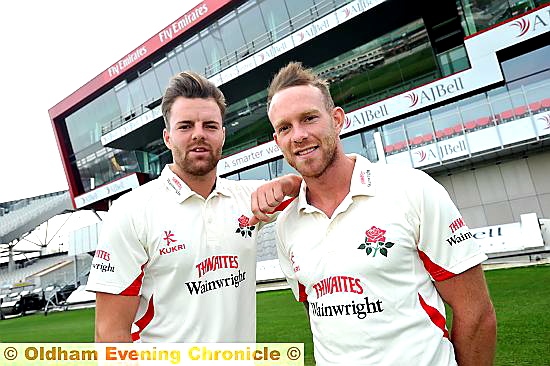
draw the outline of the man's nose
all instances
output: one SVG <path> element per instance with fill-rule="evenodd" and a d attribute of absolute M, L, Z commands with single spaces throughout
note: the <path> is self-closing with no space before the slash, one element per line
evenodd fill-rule
<path fill-rule="evenodd" d="M 295 143 L 300 143 L 304 141 L 308 136 L 308 132 L 306 127 L 305 129 L 302 125 L 298 124 L 293 127 L 292 132 L 292 141 Z"/>
<path fill-rule="evenodd" d="M 199 126 L 196 125 L 193 129 L 192 139 L 195 140 L 204 140 L 205 138 L 205 132 L 203 127 L 199 125 Z"/>

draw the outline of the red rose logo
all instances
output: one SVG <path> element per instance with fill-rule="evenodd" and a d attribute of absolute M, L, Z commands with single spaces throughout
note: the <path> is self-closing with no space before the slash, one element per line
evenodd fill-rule
<path fill-rule="evenodd" d="M 367 242 L 375 243 L 378 242 L 385 242 L 386 240 L 385 236 L 386 230 L 383 230 L 378 228 L 374 226 L 373 225 L 370 229 L 365 232 L 365 234 L 367 238 Z"/>
<path fill-rule="evenodd" d="M 238 219 L 238 223 L 239 227 L 236 229 L 235 233 L 241 234 L 242 237 L 252 237 L 253 230 L 255 230 L 255 226 L 249 226 L 249 222 L 250 220 L 247 216 L 243 215 L 241 215 Z"/>
<path fill-rule="evenodd" d="M 249 222 L 249 218 L 243 215 L 240 216 L 238 220 L 240 228 L 247 227 Z"/>

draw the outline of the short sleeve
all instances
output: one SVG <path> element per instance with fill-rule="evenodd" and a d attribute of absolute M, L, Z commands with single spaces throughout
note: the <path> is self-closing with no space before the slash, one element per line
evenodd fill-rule
<path fill-rule="evenodd" d="M 276 223 L 275 237 L 279 262 L 282 271 L 297 301 L 301 302 L 305 302 L 307 299 L 303 285 L 300 284 L 296 278 L 294 273 L 291 255 L 285 246 L 280 234 L 279 229 L 279 220 Z"/>
<path fill-rule="evenodd" d="M 103 223 L 92 265 L 86 289 L 95 292 L 102 292 L 132 296 L 136 296 L 140 294 L 144 268 L 148 258 L 139 230 L 143 230 L 143 225 L 139 223 L 135 216 L 140 211 L 135 209 L 131 203 L 131 198 L 123 196 L 114 202 Z"/>
<path fill-rule="evenodd" d="M 418 249 L 421 260 L 433 279 L 437 281 L 445 280 L 465 271 L 483 262 L 487 257 L 478 244 L 463 219 L 459 211 L 452 201 L 444 187 L 425 173 L 420 172 L 421 181 L 419 185 L 421 189 L 421 199 L 419 213 L 419 236 Z"/>

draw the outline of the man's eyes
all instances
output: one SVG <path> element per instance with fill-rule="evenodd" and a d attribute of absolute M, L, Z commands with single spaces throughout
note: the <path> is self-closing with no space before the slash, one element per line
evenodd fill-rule
<path fill-rule="evenodd" d="M 277 129 L 278 133 L 281 133 L 286 131 L 286 129 L 287 131 L 289 127 L 287 126 L 282 126 Z"/>

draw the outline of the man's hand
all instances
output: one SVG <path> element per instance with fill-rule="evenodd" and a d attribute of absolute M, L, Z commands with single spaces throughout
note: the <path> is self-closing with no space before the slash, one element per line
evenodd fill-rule
<path fill-rule="evenodd" d="M 274 209 L 281 204 L 286 196 L 296 197 L 298 195 L 302 179 L 299 175 L 290 174 L 272 180 L 260 186 L 256 191 L 252 193 L 251 210 L 254 215 L 249 222 L 249 225 L 254 225 L 261 221 L 270 223 L 271 219 L 268 215 L 274 212 Z"/>

